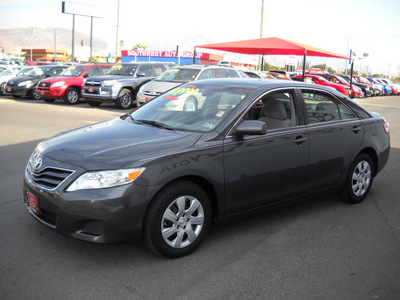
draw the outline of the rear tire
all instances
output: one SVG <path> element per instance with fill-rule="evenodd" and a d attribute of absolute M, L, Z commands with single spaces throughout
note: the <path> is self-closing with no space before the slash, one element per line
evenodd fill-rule
<path fill-rule="evenodd" d="M 79 102 L 79 97 L 80 99 L 79 92 L 76 88 L 68 88 L 64 96 L 64 102 L 71 105 L 76 104 Z"/>
<path fill-rule="evenodd" d="M 367 196 L 371 188 L 373 182 L 374 172 L 374 166 L 372 160 L 368 154 L 362 153 L 358 155 L 351 165 L 347 175 L 345 186 L 341 193 L 341 197 L 345 202 L 353 204 L 359 203 L 364 200 Z"/>
<path fill-rule="evenodd" d="M 148 249 L 155 253 L 163 255 L 167 257 L 176 258 L 190 254 L 198 248 L 204 239 L 211 223 L 211 209 L 209 200 L 207 195 L 201 187 L 189 181 L 178 181 L 169 186 L 159 193 L 149 207 L 145 217 L 144 224 L 143 240 Z"/>

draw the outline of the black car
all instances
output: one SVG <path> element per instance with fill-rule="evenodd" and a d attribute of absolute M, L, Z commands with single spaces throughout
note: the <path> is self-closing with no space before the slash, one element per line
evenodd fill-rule
<path fill-rule="evenodd" d="M 390 149 L 389 125 L 381 115 L 368 111 L 336 91 L 326 87 L 290 81 L 269 81 L 253 79 L 214 79 L 190 82 L 171 90 L 132 112 L 111 120 L 62 133 L 38 144 L 29 160 L 25 171 L 23 192 L 25 204 L 30 214 L 40 222 L 64 235 L 96 243 L 117 242 L 142 238 L 151 251 L 170 257 L 179 257 L 194 251 L 203 240 L 212 222 L 246 211 L 327 192 L 339 191 L 342 199 L 351 203 L 361 202 L 367 196 L 374 178 L 387 162 Z M 184 110 L 187 100 L 199 103 L 194 111 Z"/>
<path fill-rule="evenodd" d="M 27 96 L 36 100 L 40 99 L 40 95 L 38 95 L 36 91 L 36 87 L 39 81 L 46 78 L 59 75 L 61 72 L 67 68 L 66 66 L 54 65 L 47 65 L 43 66 L 38 66 L 34 68 L 24 75 L 12 78 L 7 82 L 5 89 L 7 94 L 11 95 L 15 98 L 20 98 L 23 96 Z"/>

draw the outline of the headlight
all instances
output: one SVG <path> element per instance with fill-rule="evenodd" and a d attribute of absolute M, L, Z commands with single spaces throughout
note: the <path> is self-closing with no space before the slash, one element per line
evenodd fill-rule
<path fill-rule="evenodd" d="M 117 84 L 117 81 L 115 80 L 107 80 L 103 82 L 103 85 L 106 86 L 111 86 Z"/>
<path fill-rule="evenodd" d="M 60 81 L 58 82 L 57 82 L 53 84 L 52 83 L 52 87 L 59 87 L 64 85 L 65 83 L 65 81 Z"/>
<path fill-rule="evenodd" d="M 24 81 L 19 83 L 18 86 L 24 86 L 28 87 L 32 85 L 33 82 L 29 80 L 30 81 Z"/>
<path fill-rule="evenodd" d="M 132 182 L 141 175 L 146 168 L 135 168 L 133 169 L 128 169 L 112 170 L 93 172 L 84 173 L 79 177 L 68 187 L 67 191 L 69 192 L 78 190 L 93 189 L 98 189 L 114 187 L 130 183 Z"/>

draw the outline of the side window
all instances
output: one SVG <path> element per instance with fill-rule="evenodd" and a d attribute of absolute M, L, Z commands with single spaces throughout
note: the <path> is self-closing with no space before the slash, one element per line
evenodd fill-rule
<path fill-rule="evenodd" d="M 106 75 L 107 71 L 111 68 L 109 67 L 101 67 L 101 75 Z"/>
<path fill-rule="evenodd" d="M 86 73 L 87 75 L 92 76 L 97 76 L 102 75 L 100 67 L 93 67 L 89 69 L 88 69 Z"/>
<path fill-rule="evenodd" d="M 207 69 L 205 70 L 199 75 L 198 80 L 204 79 L 208 79 L 213 78 L 212 70 L 211 69 Z"/>
<path fill-rule="evenodd" d="M 342 120 L 354 119 L 357 118 L 353 112 L 342 103 L 340 103 L 338 104 L 340 115 Z"/>
<path fill-rule="evenodd" d="M 154 68 L 154 75 L 157 76 L 163 73 L 166 69 L 163 65 L 155 65 Z"/>
<path fill-rule="evenodd" d="M 141 65 L 138 70 L 137 74 L 144 74 L 145 77 L 149 77 L 153 76 L 152 73 L 152 66 L 150 65 Z"/>
<path fill-rule="evenodd" d="M 226 69 L 219 69 L 215 68 L 217 69 L 213 69 L 214 78 L 225 78 L 229 77 L 229 74 Z"/>
<path fill-rule="evenodd" d="M 55 69 L 54 69 L 51 71 L 51 75 L 54 76 L 58 75 L 65 69 L 63 68 L 57 68 Z"/>
<path fill-rule="evenodd" d="M 339 108 L 337 102 L 332 97 L 325 94 L 320 93 L 316 92 L 312 92 L 302 91 L 303 97 L 305 102 L 309 124 L 322 123 L 324 122 L 337 121 L 341 119 L 340 117 Z M 343 106 L 345 110 L 347 108 Z"/>
<path fill-rule="evenodd" d="M 234 78 L 240 78 L 240 76 L 235 70 L 229 69 L 229 77 Z"/>
<path fill-rule="evenodd" d="M 247 113 L 243 119 L 257 120 L 264 121 L 267 126 L 267 130 L 285 128 L 295 126 L 297 125 L 297 120 L 295 111 L 294 100 L 292 92 L 288 91 L 283 91 L 270 93 L 262 97 L 260 101 L 257 101 L 253 106 Z"/>

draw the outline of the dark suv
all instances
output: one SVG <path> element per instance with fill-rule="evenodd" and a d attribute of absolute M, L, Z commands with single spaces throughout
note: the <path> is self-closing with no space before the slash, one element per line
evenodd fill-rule
<path fill-rule="evenodd" d="M 170 67 L 168 63 L 149 63 L 138 62 L 136 63 L 117 63 L 107 72 L 105 76 L 92 77 L 86 80 L 83 85 L 82 94 L 87 100 L 87 103 L 92 106 L 98 106 L 105 102 L 115 102 L 116 106 L 121 109 L 128 109 L 134 104 L 137 92 L 141 85 L 143 85 L 162 73 Z"/>
<path fill-rule="evenodd" d="M 182 84 L 190 81 L 215 78 L 249 78 L 249 76 L 239 70 L 230 67 L 218 65 L 183 65 L 174 67 L 166 71 L 154 80 L 144 85 L 140 88 L 136 98 L 138 106 L 142 105 L 165 92 Z"/>

